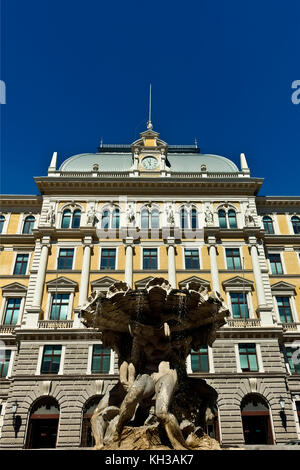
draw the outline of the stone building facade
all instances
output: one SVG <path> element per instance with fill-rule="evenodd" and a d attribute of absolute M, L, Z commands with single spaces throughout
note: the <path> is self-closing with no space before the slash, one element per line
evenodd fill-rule
<path fill-rule="evenodd" d="M 115 352 L 102 349 L 98 331 L 82 326 L 79 314 L 92 290 L 106 290 L 115 280 L 125 280 L 130 287 L 142 289 L 153 276 L 166 277 L 174 288 L 181 288 L 195 278 L 209 289 L 219 291 L 230 308 L 231 316 L 225 326 L 220 329 L 213 347 L 193 351 L 187 362 L 187 372 L 203 378 L 218 391 L 218 409 L 207 430 L 225 445 L 248 443 L 282 443 L 300 437 L 300 367 L 297 354 L 300 344 L 300 197 L 263 197 L 258 195 L 263 179 L 251 177 L 245 156 L 241 153 L 241 169 L 225 157 L 200 153 L 198 146 L 168 146 L 148 123 L 148 127 L 132 145 L 102 145 L 96 153 L 68 157 L 57 170 L 57 153 L 53 154 L 47 176 L 35 178 L 39 196 L 1 195 L 0 230 L 0 448 L 76 447 L 92 445 L 88 420 L 99 398 L 118 381 L 118 359 Z"/>

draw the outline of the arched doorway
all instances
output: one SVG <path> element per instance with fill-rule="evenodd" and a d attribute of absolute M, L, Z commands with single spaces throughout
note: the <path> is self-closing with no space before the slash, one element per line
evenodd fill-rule
<path fill-rule="evenodd" d="M 253 394 L 248 394 L 243 399 L 241 403 L 241 412 L 245 444 L 273 444 L 273 436 L 270 417 L 269 407 L 267 401 L 259 395 Z"/>
<path fill-rule="evenodd" d="M 85 403 L 85 404 L 83 408 L 82 429 L 81 438 L 81 447 L 93 447 L 95 443 L 94 439 L 92 435 L 91 424 L 90 420 L 93 413 L 95 409 L 99 403 L 102 396 L 95 396 L 91 398 Z"/>
<path fill-rule="evenodd" d="M 57 401 L 51 397 L 43 397 L 35 402 L 31 409 L 28 428 L 26 444 L 26 448 L 30 448 L 34 449 L 41 448 L 55 448 L 56 446 L 58 428 L 59 418 L 59 406 Z"/>

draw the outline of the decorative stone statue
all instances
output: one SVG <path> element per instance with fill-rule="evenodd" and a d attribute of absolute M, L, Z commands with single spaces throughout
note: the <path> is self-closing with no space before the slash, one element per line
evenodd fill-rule
<path fill-rule="evenodd" d="M 245 215 L 245 225 L 248 226 L 253 226 L 255 223 L 253 215 L 253 213 L 250 208 L 249 203 L 246 208 Z"/>
<path fill-rule="evenodd" d="M 230 314 L 218 293 L 208 294 L 207 290 L 197 282 L 190 283 L 186 289 L 179 291 L 172 289 L 168 281 L 162 278 L 155 278 L 147 283 L 145 291 L 132 291 L 125 282 L 117 282 L 110 287 L 107 293 L 91 299 L 81 312 L 84 325 L 101 330 L 103 346 L 115 350 L 119 359 L 120 380 L 118 384 L 106 393 L 95 410 L 91 420 L 93 433 L 96 444 L 95 448 L 117 448 L 131 433 L 144 432 L 144 436 L 156 432 L 156 439 L 160 440 L 158 431 L 159 427 L 164 431 L 173 449 L 197 448 L 199 444 L 199 435 L 203 435 L 206 419 L 211 418 L 216 401 L 217 393 L 204 380 L 188 377 L 186 370 L 186 359 L 192 349 L 196 350 L 205 345 L 212 345 L 216 335 L 216 330 L 226 322 L 225 317 Z M 128 427 L 134 418 L 133 428 Z"/>
<path fill-rule="evenodd" d="M 94 208 L 90 208 L 87 214 L 87 224 L 89 225 L 93 225 L 95 220 L 95 210 Z"/>
<path fill-rule="evenodd" d="M 205 220 L 208 225 L 212 225 L 213 223 L 213 214 L 209 207 L 207 207 L 205 213 Z"/>
<path fill-rule="evenodd" d="M 47 223 L 51 226 L 53 226 L 55 222 L 55 212 L 52 206 L 50 206 L 48 211 L 47 214 L 46 219 Z"/>
<path fill-rule="evenodd" d="M 127 220 L 129 224 L 132 224 L 135 220 L 135 214 L 133 206 L 130 203 L 129 206 L 127 208 Z"/>
<path fill-rule="evenodd" d="M 172 205 L 169 205 L 167 208 L 167 222 L 172 226 L 173 226 L 175 222 L 174 213 Z"/>

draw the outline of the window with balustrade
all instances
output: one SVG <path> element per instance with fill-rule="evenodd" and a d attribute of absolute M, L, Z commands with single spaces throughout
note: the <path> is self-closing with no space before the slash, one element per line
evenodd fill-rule
<path fill-rule="evenodd" d="M 50 320 L 67 320 L 69 308 L 70 294 L 64 293 L 58 293 L 56 294 L 52 294 L 51 302 L 50 315 Z"/>
<path fill-rule="evenodd" d="M 293 322 L 293 318 L 292 311 L 290 303 L 290 298 L 287 296 L 276 296 L 276 300 L 279 314 L 280 320 L 283 323 L 291 323 Z"/>
<path fill-rule="evenodd" d="M 159 211 L 156 207 L 149 209 L 144 207 L 141 211 L 141 228 L 144 229 L 158 229 L 160 225 L 159 220 Z"/>
<path fill-rule="evenodd" d="M 218 214 L 219 224 L 220 228 L 228 228 L 233 229 L 237 228 L 237 221 L 236 212 L 234 209 L 230 209 L 226 210 L 222 208 L 218 210 Z"/>
<path fill-rule="evenodd" d="M 104 229 L 119 229 L 120 221 L 120 209 L 116 207 L 112 209 L 108 208 L 104 208 L 102 212 L 101 219 L 101 228 Z"/>
<path fill-rule="evenodd" d="M 78 228 L 80 227 L 81 215 L 81 210 L 78 208 L 72 209 L 68 208 L 63 211 L 61 223 L 61 228 L 67 229 L 72 228 Z"/>
<path fill-rule="evenodd" d="M 196 207 L 192 206 L 193 207 L 182 207 L 180 210 L 180 227 L 183 229 L 197 229 L 198 227 L 198 222 L 197 220 L 198 216 Z"/>
<path fill-rule="evenodd" d="M 232 311 L 232 315 L 234 319 L 240 319 L 249 318 L 249 311 L 247 301 L 247 294 L 242 292 L 231 292 L 230 295 Z"/>
<path fill-rule="evenodd" d="M 4 319 L 3 324 L 6 325 L 16 325 L 18 321 L 21 307 L 21 303 L 22 299 L 20 298 L 7 298 Z"/>

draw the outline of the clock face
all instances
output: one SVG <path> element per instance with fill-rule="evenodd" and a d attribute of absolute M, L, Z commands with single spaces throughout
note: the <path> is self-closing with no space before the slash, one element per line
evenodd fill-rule
<path fill-rule="evenodd" d="M 158 165 L 158 161 L 155 157 L 149 156 L 147 157 L 146 157 L 142 160 L 142 164 L 145 169 L 149 169 L 150 170 L 155 169 Z"/>

